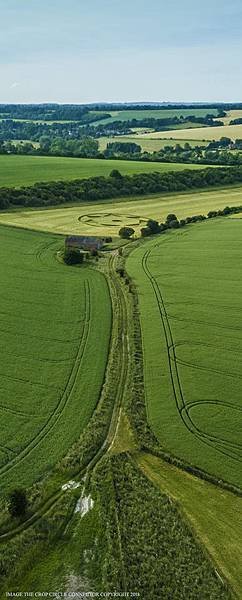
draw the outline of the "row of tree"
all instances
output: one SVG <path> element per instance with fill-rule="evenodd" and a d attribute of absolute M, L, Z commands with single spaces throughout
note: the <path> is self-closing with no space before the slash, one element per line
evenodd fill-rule
<path fill-rule="evenodd" d="M 208 212 L 207 216 L 203 215 L 203 214 L 186 217 L 186 218 L 179 220 L 176 215 L 172 213 L 168 215 L 165 221 L 159 224 L 156 220 L 149 219 L 145 227 L 141 229 L 141 236 L 145 237 L 165 232 L 170 229 L 177 229 L 185 226 L 188 224 L 206 220 L 207 219 L 233 214 L 237 214 L 242 212 L 242 205 L 238 206 L 233 206 L 231 207 L 227 206 L 221 210 L 212 210 Z"/>
<path fill-rule="evenodd" d="M 105 114 L 103 110 L 101 115 L 97 114 L 91 108 L 86 105 L 76 105 L 40 104 L 6 104 L 8 105 L 0 104 L 0 114 L 2 118 L 12 119 L 33 120 L 55 121 L 56 120 L 73 120 L 83 122 L 95 121 L 101 119 L 111 116 L 109 113 Z"/>
<path fill-rule="evenodd" d="M 221 145 L 218 141 L 215 147 L 211 142 L 207 147 L 199 146 L 192 147 L 187 141 L 183 147 L 178 143 L 173 146 L 167 145 L 162 148 L 158 151 L 152 152 L 142 152 L 141 146 L 137 144 L 129 142 L 114 142 L 108 143 L 107 147 L 103 154 L 105 158 L 136 160 L 159 162 L 194 164 L 242 165 L 242 156 L 239 152 L 233 153 L 229 151 L 233 148 L 227 143 L 225 144 L 222 139 Z M 238 148 L 240 142 L 242 146 L 242 140 L 237 140 L 237 145 L 234 144 L 233 149 Z"/>
<path fill-rule="evenodd" d="M 238 152 L 231 153 L 231 145 L 227 151 L 228 146 L 223 143 L 215 142 L 210 144 L 205 148 L 200 146 L 193 147 L 187 142 L 183 147 L 179 144 L 172 146 L 165 146 L 158 151 L 150 153 L 148 152 L 142 152 L 142 147 L 134 142 L 109 142 L 106 149 L 103 153 L 99 151 L 99 145 L 97 139 L 87 136 L 80 139 L 66 139 L 59 137 L 51 139 L 47 136 L 41 136 L 39 145 L 36 147 L 30 142 L 22 142 L 18 144 L 9 141 L 7 142 L 0 141 L 0 154 L 35 155 L 92 158 L 134 160 L 150 162 L 159 162 L 192 164 L 217 165 L 242 165 L 242 155 Z M 242 140 L 237 140 L 232 149 L 237 149 L 242 148 Z"/>
<path fill-rule="evenodd" d="M 45 206 L 62 204 L 72 202 L 85 202 L 129 196 L 146 195 L 154 193 L 175 192 L 218 186 L 227 186 L 233 184 L 242 183 L 242 169 L 238 167 L 225 168 L 211 168 L 192 170 L 187 169 L 179 172 L 170 171 L 165 173 L 154 172 L 122 176 L 118 170 L 113 170 L 108 178 L 102 176 L 70 181 L 64 181 L 37 183 L 31 187 L 11 188 L 0 188 L 0 209 L 5 209 L 12 206 Z"/>
<path fill-rule="evenodd" d="M 88 125 L 86 114 L 85 116 L 85 124 L 80 122 L 56 122 L 50 123 L 44 122 L 26 121 L 4 120 L 0 121 L 0 140 L 4 141 L 19 140 L 29 140 L 33 142 L 41 142 L 41 138 L 44 136 L 51 141 L 56 138 L 62 138 L 66 140 L 73 139 L 80 139 L 86 136 L 98 137 L 96 128 Z"/>
<path fill-rule="evenodd" d="M 90 137 L 84 137 L 80 139 L 72 140 L 67 140 L 59 137 L 52 140 L 46 136 L 42 136 L 40 140 L 40 144 L 37 148 L 30 142 L 24 142 L 17 144 L 10 142 L 0 142 L 0 154 L 32 155 L 56 156 L 71 157 L 94 158 L 98 157 L 101 158 L 105 158 L 98 152 L 98 141 Z"/>
<path fill-rule="evenodd" d="M 157 234 L 163 233 L 170 229 L 177 229 L 183 227 L 188 224 L 206 220 L 207 219 L 213 218 L 221 216 L 226 216 L 230 214 L 237 214 L 242 212 L 242 205 L 230 207 L 228 206 L 221 210 L 213 210 L 208 212 L 207 216 L 201 214 L 197 215 L 190 216 L 183 219 L 179 220 L 174 213 L 169 213 L 165 221 L 161 223 L 153 219 L 148 220 L 145 227 L 141 228 L 141 237 L 148 237 Z M 123 226 L 119 231 L 119 236 L 124 239 L 129 239 L 135 234 L 135 230 L 131 227 L 127 226 Z"/>
<path fill-rule="evenodd" d="M 79 139 L 87 135 L 96 138 L 107 135 L 114 134 L 114 135 L 131 133 L 133 128 L 150 128 L 156 131 L 173 129 L 179 126 L 184 126 L 199 125 L 215 127 L 224 123 L 214 119 L 213 114 L 208 114 L 204 117 L 199 117 L 192 115 L 157 119 L 150 116 L 142 119 L 133 118 L 126 121 L 118 120 L 112 120 L 102 123 L 103 120 L 108 118 L 110 115 L 106 113 L 100 113 L 90 112 L 83 110 L 78 119 L 71 122 L 55 122 L 59 115 L 51 112 L 48 120 L 46 113 L 44 122 L 38 122 L 37 117 L 33 120 L 16 120 L 10 117 L 0 121 L 0 139 L 4 141 L 17 140 L 23 140 L 40 141 L 41 136 L 45 135 L 52 139 L 56 137 Z M 66 117 L 65 110 L 61 118 Z M 92 124 L 100 120 L 100 124 L 96 123 Z M 73 116 L 76 115 L 74 110 Z M 42 120 L 41 115 L 39 119 Z"/>

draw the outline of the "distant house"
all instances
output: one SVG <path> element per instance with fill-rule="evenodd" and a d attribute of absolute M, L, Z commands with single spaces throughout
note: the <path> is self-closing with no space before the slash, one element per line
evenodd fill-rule
<path fill-rule="evenodd" d="M 105 239 L 95 237 L 87 236 L 78 236 L 73 235 L 71 236 L 67 236 L 65 240 L 65 247 L 68 248 L 76 248 L 84 250 L 100 250 L 104 244 Z"/>

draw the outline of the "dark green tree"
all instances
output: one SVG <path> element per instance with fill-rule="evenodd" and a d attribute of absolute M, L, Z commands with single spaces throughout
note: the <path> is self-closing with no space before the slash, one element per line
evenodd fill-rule
<path fill-rule="evenodd" d="M 23 517 L 26 515 L 28 504 L 26 493 L 24 489 L 16 488 L 16 489 L 12 491 L 9 497 L 9 501 L 8 508 L 10 515 L 14 517 Z"/>
<path fill-rule="evenodd" d="M 159 224 L 156 220 L 150 219 L 147 222 L 147 227 L 151 230 L 152 234 L 155 234 L 160 232 L 160 228 Z"/>
<path fill-rule="evenodd" d="M 74 248 L 66 248 L 64 254 L 64 260 L 66 264 L 70 265 L 79 264 L 83 263 L 84 258 L 83 253 L 81 253 L 78 249 Z"/>
<path fill-rule="evenodd" d="M 178 220 L 176 215 L 172 213 L 170 215 L 169 213 L 166 219 L 166 223 L 168 224 L 173 221 L 176 220 L 176 221 Z"/>
<path fill-rule="evenodd" d="M 119 236 L 124 239 L 129 239 L 135 232 L 135 230 L 131 227 L 122 227 L 119 231 Z"/>

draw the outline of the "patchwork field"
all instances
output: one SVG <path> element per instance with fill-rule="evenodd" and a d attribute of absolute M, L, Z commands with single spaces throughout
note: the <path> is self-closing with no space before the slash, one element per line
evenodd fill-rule
<path fill-rule="evenodd" d="M 0 459 L 0 483 L 1 491 L 13 485 L 17 478 L 18 486 L 30 484 L 42 475 L 62 457 L 87 424 L 98 400 L 106 366 L 111 323 L 111 309 L 107 284 L 101 273 L 86 267 L 82 269 L 67 267 L 56 260 L 56 252 L 64 245 L 61 237 L 2 227 L 0 231 L 1 259 L 0 326 L 1 337 L 0 344 L 1 359 L 0 376 L 1 395 L 0 400 L 1 430 Z"/>
<path fill-rule="evenodd" d="M 181 116 L 186 117 L 190 115 L 197 116 L 205 117 L 208 113 L 216 116 L 218 113 L 217 109 L 203 108 L 185 108 L 169 109 L 159 108 L 161 109 L 134 110 L 110 111 L 111 117 L 104 119 L 99 121 L 100 124 L 112 123 L 118 120 L 121 121 L 126 121 L 134 119 L 140 120 L 148 118 L 158 119 L 178 117 L 179 118 Z M 98 121 L 94 124 L 98 125 Z"/>
<path fill-rule="evenodd" d="M 242 110 L 236 110 L 236 109 L 234 110 L 226 111 L 226 116 L 224 117 L 219 118 L 220 121 L 223 121 L 224 125 L 228 125 L 230 122 L 230 121 L 235 119 L 242 118 Z"/>
<path fill-rule="evenodd" d="M 0 187 L 15 187 L 32 185 L 41 181 L 69 180 L 86 178 L 98 176 L 108 176 L 113 169 L 117 169 L 123 174 L 130 174 L 146 172 L 164 172 L 169 171 L 184 170 L 184 164 L 153 163 L 134 161 L 109 160 L 95 159 L 74 158 L 10 155 L 10 156 L 0 155 Z M 198 168 L 202 168 L 204 165 L 189 165 L 189 169 Z"/>
<path fill-rule="evenodd" d="M 223 208 L 227 205 L 242 205 L 242 187 L 232 187 L 208 191 L 161 195 L 103 202 L 98 204 L 94 203 L 87 203 L 73 206 L 47 209 L 17 210 L 6 212 L 0 212 L 0 223 L 37 230 L 60 233 L 70 233 L 90 235 L 108 235 L 117 236 L 120 228 L 125 225 L 131 225 L 138 234 L 148 219 L 152 218 L 162 222 L 170 212 L 174 212 L 180 218 L 197 214 L 207 214 L 209 210 Z"/>
<path fill-rule="evenodd" d="M 134 250 L 127 261 L 127 271 L 136 283 L 138 289 L 143 341 L 145 386 L 148 420 L 156 436 L 165 449 L 187 462 L 197 466 L 216 476 L 238 486 L 242 486 L 242 451 L 241 436 L 242 414 L 241 391 L 242 337 L 241 319 L 242 297 L 241 265 L 242 261 L 242 220 L 220 219 L 195 225 L 180 231 L 160 236 Z"/>
<path fill-rule="evenodd" d="M 141 137 L 137 135 L 129 136 L 107 137 L 99 138 L 99 147 L 100 151 L 104 151 L 106 148 L 108 143 L 119 142 L 124 142 L 135 143 L 141 146 L 143 152 L 144 151 L 151 152 L 158 151 L 166 146 L 173 146 L 177 143 L 181 144 L 181 141 L 182 140 L 176 139 L 163 139 L 144 137 L 146 136 Z M 182 142 L 182 145 L 188 142 L 193 147 L 197 146 L 198 142 L 192 140 L 184 139 Z M 206 147 L 207 143 L 200 141 L 200 144 Z M 166 132 L 168 136 L 170 132 Z"/>
<path fill-rule="evenodd" d="M 233 140 L 238 139 L 242 139 L 242 125 L 224 125 L 226 126 L 210 127 L 198 127 L 190 129 L 176 129 L 168 131 L 162 131 L 144 134 L 141 135 L 149 139 L 163 138 L 167 138 L 187 141 L 192 140 L 201 141 L 208 140 L 206 141 L 218 140 L 222 137 L 228 137 Z"/>

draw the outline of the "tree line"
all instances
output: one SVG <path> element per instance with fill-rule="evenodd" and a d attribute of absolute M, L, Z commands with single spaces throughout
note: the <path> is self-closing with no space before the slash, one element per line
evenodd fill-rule
<path fill-rule="evenodd" d="M 202 214 L 187 217 L 183 219 L 179 220 L 176 215 L 172 213 L 168 215 L 165 221 L 159 224 L 156 220 L 149 219 L 145 227 L 141 228 L 141 237 L 145 237 L 165 232 L 170 229 L 178 229 L 187 225 L 188 224 L 206 220 L 207 219 L 233 214 L 237 214 L 242 212 L 242 205 L 238 206 L 233 206 L 231 207 L 227 206 L 221 210 L 210 210 L 206 216 Z"/>
<path fill-rule="evenodd" d="M 239 153 L 232 154 L 231 149 L 237 149 L 242 148 L 242 140 L 236 140 L 235 144 L 230 140 L 229 144 L 222 141 L 228 138 L 221 138 L 220 142 L 213 142 L 205 147 L 198 145 L 192 148 L 188 141 L 182 146 L 178 143 L 173 146 L 167 145 L 155 152 L 142 152 L 141 146 L 137 144 L 129 142 L 112 142 L 107 144 L 107 148 L 103 153 L 105 158 L 148 161 L 155 162 L 160 162 L 194 164 L 238 165 L 242 165 L 242 155 Z"/>
<path fill-rule="evenodd" d="M 242 165 L 242 155 L 238 152 L 232 152 L 232 150 L 242 150 L 242 140 L 238 139 L 234 142 L 230 138 L 224 137 L 217 141 L 209 142 L 206 147 L 197 145 L 193 148 L 187 141 L 183 146 L 178 143 L 173 146 L 167 145 L 157 151 L 152 152 L 142 151 L 142 147 L 134 141 L 125 142 L 121 141 L 109 142 L 105 150 L 100 153 L 98 139 L 83 134 L 82 130 L 82 136 L 75 138 L 71 137 L 67 138 L 60 136 L 51 138 L 47 135 L 42 135 L 39 139 L 37 147 L 30 141 L 21 142 L 16 144 L 11 141 L 0 141 L 0 154 L 40 155 L 51 156 L 100 158 L 102 159 L 106 158 L 143 161 L 192 164 L 217 165 Z"/>
<path fill-rule="evenodd" d="M 53 121 L 56 120 L 74 120 L 78 121 L 97 120 L 101 118 L 110 117 L 110 114 L 102 114 L 102 116 L 93 114 L 93 109 L 91 109 L 86 105 L 76 105 L 68 104 L 64 105 L 52 104 L 0 104 L 0 114 L 2 118 L 12 119 L 35 120 Z"/>
<path fill-rule="evenodd" d="M 168 230 L 173 229 L 177 229 L 183 227 L 188 224 L 206 220 L 207 219 L 213 218 L 221 216 L 226 216 L 230 214 L 238 214 L 242 212 L 242 205 L 238 206 L 233 206 L 231 207 L 227 206 L 221 210 L 212 210 L 208 212 L 207 216 L 202 214 L 190 216 L 179 220 L 174 213 L 169 214 L 166 218 L 165 222 L 160 223 L 156 220 L 152 219 L 148 219 L 145 227 L 141 228 L 141 237 L 147 237 L 152 236 L 156 234 L 164 233 Z M 129 239 L 135 234 L 135 230 L 129 226 L 123 226 L 119 231 L 119 236 L 124 239 Z"/>
<path fill-rule="evenodd" d="M 19 140 L 29 140 L 35 142 L 41 142 L 41 138 L 45 136 L 51 141 L 56 138 L 61 138 L 65 140 L 75 139 L 80 139 L 86 136 L 98 137 L 96 128 L 88 125 L 89 122 L 85 114 L 85 118 L 82 122 L 78 121 L 60 123 L 56 122 L 52 123 L 42 122 L 43 123 L 38 123 L 31 121 L 17 121 L 10 119 L 5 119 L 0 122 L 0 140 L 4 141 Z M 94 120 L 99 120 L 96 116 Z"/>
<path fill-rule="evenodd" d="M 55 122 L 55 119 L 60 120 L 68 117 L 64 111 L 62 115 L 58 112 L 49 114 L 49 120 L 46 114 L 43 120 L 43 114 L 35 115 L 35 120 L 15 120 L 11 115 L 1 114 L 1 107 L 0 110 L 0 116 L 2 116 L 2 121 L 0 121 L 0 140 L 4 141 L 15 140 L 25 140 L 40 141 L 41 136 L 46 135 L 51 139 L 57 137 L 78 139 L 87 135 L 96 138 L 112 134 L 116 135 L 123 134 L 130 134 L 134 128 L 145 128 L 152 129 L 156 131 L 173 129 L 179 126 L 185 126 L 188 124 L 216 127 L 224 123 L 218 120 L 214 120 L 214 115 L 208 113 L 205 117 L 190 115 L 185 117 L 181 116 L 177 116 L 157 119 L 150 116 L 142 119 L 133 118 L 126 121 L 118 120 L 102 123 L 102 120 L 106 119 L 112 115 L 105 113 L 97 114 L 83 110 L 79 115 L 72 114 L 73 118 L 76 117 L 72 122 Z M 39 119 L 46 122 L 34 122 Z M 93 122 L 99 122 L 94 127 Z"/>
<path fill-rule="evenodd" d="M 238 167 L 229 168 L 209 168 L 198 170 L 186 170 L 179 172 L 170 171 L 165 173 L 153 172 L 122 176 L 118 170 L 113 170 L 107 178 L 102 176 L 70 181 L 62 181 L 37 183 L 33 186 L 16 188 L 0 188 L 0 209 L 5 209 L 14 206 L 48 206 L 72 202 L 85 202 L 129 196 L 133 196 L 167 192 L 179 192 L 216 186 L 225 186 L 242 183 L 242 169 Z"/>

